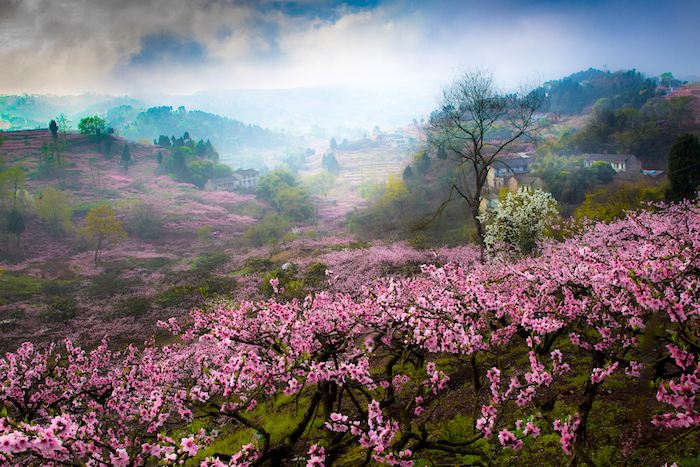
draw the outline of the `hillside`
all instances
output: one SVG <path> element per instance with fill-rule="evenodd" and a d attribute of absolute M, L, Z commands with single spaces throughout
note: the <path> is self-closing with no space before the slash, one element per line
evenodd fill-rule
<path fill-rule="evenodd" d="M 236 120 L 197 110 L 186 110 L 183 106 L 176 109 L 166 107 L 153 107 L 139 113 L 130 121 L 122 127 L 118 128 L 120 134 L 124 137 L 135 141 L 140 140 L 152 141 L 161 135 L 171 136 L 178 135 L 188 132 L 192 138 L 199 139 L 204 138 L 209 139 L 221 152 L 222 158 L 232 162 L 237 165 L 261 167 L 259 162 L 251 161 L 251 156 L 245 157 L 245 152 L 251 150 L 258 154 L 262 151 L 271 150 L 281 153 L 283 148 L 293 143 L 294 139 L 290 136 L 254 125 L 248 125 Z M 115 118 L 125 114 L 127 120 L 130 109 L 121 107 Z"/>
<path fill-rule="evenodd" d="M 200 287 L 229 291 L 234 281 L 225 278 L 211 279 L 211 272 L 236 255 L 231 250 L 264 207 L 250 195 L 202 192 L 191 185 L 176 182 L 169 176 L 156 174 L 158 147 L 133 143 L 130 147 L 133 161 L 127 173 L 120 166 L 118 159 L 107 161 L 91 140 L 76 134 L 67 134 L 65 138 L 64 171 L 60 177 L 53 179 L 42 177 L 38 169 L 43 147 L 51 138 L 47 129 L 3 133 L 4 143 L 0 149 L 5 166 L 21 166 L 28 177 L 24 187 L 30 199 L 24 209 L 27 227 L 22 237 L 22 262 L 5 261 L 0 283 L 3 346 L 10 346 L 30 336 L 45 338 L 55 335 L 75 335 L 90 340 L 110 328 L 113 334 L 134 339 L 150 327 L 169 308 L 182 309 Z M 146 222 L 154 229 L 152 235 L 131 231 L 127 242 L 104 249 L 97 264 L 93 262 L 94 245 L 80 239 L 79 230 L 89 209 L 104 202 L 112 206 L 128 231 L 131 213 L 135 206 L 148 206 Z M 67 194 L 73 207 L 73 232 L 59 236 L 51 235 L 45 222 L 33 215 L 31 205 L 48 186 L 55 186 Z M 125 303 L 141 303 L 140 312 L 123 308 Z M 203 273 L 197 269 L 203 260 L 211 269 Z M 196 232 L 205 225 L 207 236 Z M 78 317 L 82 325 L 77 327 L 72 319 Z M 125 140 L 118 140 L 114 146 L 122 146 Z M 3 255 L 9 251 L 6 244 Z"/>
<path fill-rule="evenodd" d="M 11 349 L 28 338 L 38 342 L 69 336 L 90 344 L 108 333 L 117 347 L 127 342 L 139 342 L 158 331 L 154 324 L 161 318 L 186 315 L 190 309 L 220 294 L 239 300 L 264 296 L 261 287 L 265 274 L 274 273 L 284 263 L 293 262 L 304 285 L 303 291 L 326 286 L 322 276 L 318 277 L 319 264 L 336 271 L 335 290 L 349 291 L 385 272 L 416 270 L 416 264 L 431 257 L 429 253 L 415 251 L 402 244 L 385 247 L 382 242 L 358 243 L 342 232 L 346 212 L 365 201 L 344 182 L 331 197 L 320 199 L 316 219 L 310 223 L 294 223 L 281 241 L 256 248 L 245 233 L 272 209 L 249 194 L 202 191 L 157 172 L 157 156 L 165 149 L 148 144 L 130 143 L 133 162 L 125 172 L 116 156 L 108 161 L 92 139 L 72 132 L 59 137 L 64 144 L 62 172 L 53 176 L 44 175 L 39 164 L 52 140 L 48 130 L 29 130 L 1 133 L 0 155 L 5 168 L 21 167 L 27 178 L 23 190 L 28 199 L 19 205 L 27 225 L 21 237 L 22 258 L 17 258 L 13 240 L 0 246 L 3 259 L 0 277 L 0 348 Z M 105 246 L 94 263 L 94 244 L 80 235 L 88 210 L 105 202 L 112 207 L 130 235 L 124 243 Z M 65 192 L 73 209 L 71 231 L 57 236 L 35 212 L 36 201 L 49 186 Z M 386 173 L 399 172 L 403 159 L 387 152 Z M 350 176 L 360 169 L 350 163 L 357 154 L 340 155 Z M 117 139 L 112 150 L 118 154 L 126 140 Z M 371 152 L 362 156 L 367 162 L 378 154 Z"/>
<path fill-rule="evenodd" d="M 700 83 L 692 83 L 683 86 L 674 90 L 669 94 L 668 98 L 677 97 L 692 97 L 691 105 L 695 118 L 695 122 L 700 126 Z"/>

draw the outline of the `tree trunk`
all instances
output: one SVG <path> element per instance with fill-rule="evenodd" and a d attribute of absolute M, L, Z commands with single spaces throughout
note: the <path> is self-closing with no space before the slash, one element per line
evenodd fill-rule
<path fill-rule="evenodd" d="M 480 261 L 482 264 L 485 263 L 485 254 L 484 231 L 484 227 L 482 223 L 479 219 L 480 202 L 477 201 L 471 208 L 471 214 L 475 224 L 477 236 L 476 240 L 480 250 Z"/>
<path fill-rule="evenodd" d="M 101 247 L 102 239 L 101 237 L 98 241 L 98 243 L 95 252 L 94 259 L 94 263 L 97 264 L 98 254 Z"/>

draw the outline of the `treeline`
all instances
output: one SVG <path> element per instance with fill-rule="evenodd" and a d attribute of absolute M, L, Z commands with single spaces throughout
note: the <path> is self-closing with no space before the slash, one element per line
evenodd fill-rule
<path fill-rule="evenodd" d="M 315 214 L 314 204 L 308 191 L 299 181 L 295 175 L 286 169 L 277 169 L 262 177 L 258 184 L 256 194 L 259 198 L 265 201 L 273 208 L 275 212 L 269 212 L 257 223 L 248 229 L 245 235 L 246 239 L 254 245 L 275 244 L 289 232 L 291 222 L 302 222 L 309 221 Z"/>
<path fill-rule="evenodd" d="M 700 133 L 700 127 L 696 121 L 692 106 L 695 98 L 691 96 L 678 96 L 668 98 L 660 97 L 649 100 L 640 108 L 630 107 L 617 108 L 610 98 L 600 99 L 594 106 L 592 116 L 582 129 L 568 131 L 555 146 L 558 152 L 571 154 L 583 152 L 633 154 L 638 157 L 646 168 L 664 169 L 666 162 L 666 156 L 670 147 L 679 135 L 687 133 Z"/>
<path fill-rule="evenodd" d="M 134 120 L 123 128 L 121 132 L 123 136 L 133 139 L 151 139 L 155 135 L 173 135 L 182 134 L 189 131 L 196 137 L 208 137 L 217 147 L 229 150 L 236 150 L 244 147 L 265 148 L 272 148 L 284 144 L 289 140 L 286 135 L 268 130 L 255 125 L 247 125 L 239 121 L 196 110 L 187 110 L 182 106 L 176 109 L 170 106 L 164 106 L 151 108 L 138 114 Z M 127 108 L 121 111 L 126 112 Z"/>
<path fill-rule="evenodd" d="M 549 112 L 568 115 L 582 113 L 586 107 L 591 105 L 601 98 L 608 98 L 611 109 L 618 109 L 628 107 L 639 109 L 650 99 L 658 94 L 657 89 L 660 82 L 657 78 L 651 78 L 633 69 L 614 72 L 606 71 L 591 68 L 570 75 L 561 79 L 548 82 L 541 88 L 541 92 L 545 93 L 545 110 Z M 669 74 L 663 82 L 671 85 L 679 82 Z"/>
<path fill-rule="evenodd" d="M 171 174 L 181 182 L 192 183 L 201 189 L 211 179 L 231 176 L 233 172 L 229 166 L 218 163 L 219 155 L 209 140 L 202 140 L 194 141 L 186 130 L 181 137 L 161 135 L 153 142 L 169 150 L 169 154 L 159 153 L 157 157 L 160 172 Z"/>

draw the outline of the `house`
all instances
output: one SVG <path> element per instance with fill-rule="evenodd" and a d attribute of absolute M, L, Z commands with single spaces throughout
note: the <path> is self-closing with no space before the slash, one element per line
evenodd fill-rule
<path fill-rule="evenodd" d="M 605 163 L 609 164 L 617 174 L 617 178 L 630 180 L 637 178 L 642 174 L 642 166 L 641 162 L 636 156 L 629 154 L 584 154 L 580 156 L 584 159 L 587 168 L 588 167 L 595 163 Z"/>
<path fill-rule="evenodd" d="M 245 191 L 254 191 L 257 187 L 259 180 L 259 172 L 254 169 L 238 169 L 234 174 L 234 176 L 239 176 L 239 188 Z"/>
<path fill-rule="evenodd" d="M 254 191 L 257 187 L 259 179 L 259 171 L 252 169 L 238 169 L 229 177 L 218 178 L 207 181 L 205 186 L 205 190 L 210 191 Z"/>
<path fill-rule="evenodd" d="M 509 189 L 516 190 L 526 182 L 527 189 L 531 188 L 535 181 L 533 177 L 529 176 L 529 168 L 534 159 L 532 156 L 524 153 L 511 154 L 498 157 L 492 164 L 487 175 L 487 183 L 489 188 L 496 192 L 502 187 L 508 185 Z"/>
<path fill-rule="evenodd" d="M 384 135 L 384 141 L 388 143 L 388 145 L 392 148 L 404 147 L 410 145 L 411 142 L 409 137 L 399 132 L 395 132 Z"/>

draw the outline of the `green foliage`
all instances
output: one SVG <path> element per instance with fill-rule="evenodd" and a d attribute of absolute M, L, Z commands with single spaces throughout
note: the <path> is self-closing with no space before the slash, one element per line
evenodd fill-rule
<path fill-rule="evenodd" d="M 420 175 L 425 176 L 428 172 L 430 166 L 431 160 L 428 154 L 424 150 L 415 155 L 414 159 L 414 163 L 417 170 Z"/>
<path fill-rule="evenodd" d="M 18 237 L 24 232 L 26 227 L 25 225 L 24 218 L 20 212 L 16 208 L 12 208 L 7 215 L 6 224 L 6 231 L 11 234 L 15 235 Z"/>
<path fill-rule="evenodd" d="M 28 207 L 31 201 L 31 197 L 28 192 L 24 189 L 26 178 L 24 171 L 19 166 L 14 166 L 0 172 L 0 207 L 2 210 L 16 208 L 19 206 Z"/>
<path fill-rule="evenodd" d="M 600 188 L 586 194 L 584 203 L 575 210 L 575 217 L 579 219 L 586 218 L 594 220 L 607 222 L 624 217 L 625 212 L 645 207 L 645 203 L 653 201 L 662 201 L 664 197 L 664 185 L 653 186 L 640 182 L 635 183 L 629 182 L 618 182 Z"/>
<path fill-rule="evenodd" d="M 50 122 L 49 127 L 50 133 L 55 140 L 58 136 L 59 127 L 56 121 L 52 119 Z"/>
<path fill-rule="evenodd" d="M 289 222 L 283 217 L 277 214 L 267 214 L 258 222 L 247 229 L 244 235 L 246 241 L 254 246 L 261 246 L 267 244 L 276 244 L 286 234 L 289 229 Z"/>
<path fill-rule="evenodd" d="M 91 284 L 86 288 L 86 292 L 91 296 L 97 298 L 109 298 L 125 292 L 143 282 L 138 276 L 123 277 L 121 269 L 116 269 L 109 269 L 99 275 L 95 276 L 91 279 Z"/>
<path fill-rule="evenodd" d="M 332 174 L 337 174 L 341 171 L 341 167 L 336 157 L 334 152 L 330 152 L 323 155 L 322 162 L 322 168 Z"/>
<path fill-rule="evenodd" d="M 326 264 L 319 262 L 315 262 L 310 264 L 309 265 L 305 272 L 303 281 L 306 286 L 313 288 L 317 288 L 323 285 L 326 281 L 326 272 L 327 268 Z"/>
<path fill-rule="evenodd" d="M 595 106 L 591 119 L 581 130 L 565 135 L 562 139 L 562 147 L 571 153 L 584 152 L 629 153 L 637 155 L 646 167 L 661 169 L 665 168 L 668 149 L 677 137 L 685 133 L 696 133 L 699 129 L 694 117 L 692 105 L 695 98 L 690 95 L 668 98 L 655 98 L 648 101 L 639 109 L 628 107 L 616 109 L 611 105 L 609 100 L 602 101 Z"/>
<path fill-rule="evenodd" d="M 94 261 L 97 262 L 99 251 L 105 243 L 117 244 L 126 240 L 128 236 L 127 232 L 123 228 L 122 223 L 118 220 L 114 211 L 108 204 L 101 204 L 91 209 L 88 213 L 85 220 L 85 224 L 80 233 L 86 238 L 94 242 L 96 245 Z"/>
<path fill-rule="evenodd" d="M 66 193 L 51 187 L 47 187 L 36 200 L 34 205 L 35 213 L 48 224 L 51 231 L 54 236 L 72 232 L 72 218 L 73 210 L 69 203 L 68 197 Z"/>
<path fill-rule="evenodd" d="M 42 288 L 45 281 L 39 278 L 23 274 L 4 272 L 0 276 L 0 298 L 4 302 L 8 301 L 13 302 L 31 298 L 36 296 L 42 292 Z"/>
<path fill-rule="evenodd" d="M 270 148 L 279 146 L 288 142 L 289 137 L 283 134 L 264 129 L 256 125 L 246 125 L 241 122 L 213 114 L 195 110 L 188 111 L 183 107 L 176 109 L 164 106 L 150 108 L 138 114 L 129 125 L 122 130 L 123 135 L 133 140 L 144 139 L 150 140 L 157 135 L 177 135 L 189 132 L 191 136 L 208 137 L 215 146 L 225 148 L 229 151 L 235 151 L 245 147 L 264 148 Z M 165 141 L 158 139 L 159 144 L 166 147 Z"/>
<path fill-rule="evenodd" d="M 164 219 L 158 210 L 154 206 L 142 202 L 138 202 L 131 206 L 127 212 L 125 222 L 125 229 L 129 234 L 134 236 L 143 240 L 156 240 L 161 237 L 163 230 Z"/>
<path fill-rule="evenodd" d="M 412 169 L 410 165 L 407 165 L 402 173 L 402 179 L 407 183 L 411 181 L 414 177 L 414 174 Z"/>
<path fill-rule="evenodd" d="M 256 273 L 268 271 L 274 268 L 274 262 L 266 258 L 252 258 L 245 261 L 244 266 L 244 270 L 249 273 Z"/>
<path fill-rule="evenodd" d="M 671 148 L 668 157 L 668 175 L 670 186 L 667 194 L 668 200 L 693 199 L 696 197 L 696 193 L 700 188 L 700 142 L 697 136 L 690 134 L 685 134 L 678 137 Z"/>
<path fill-rule="evenodd" d="M 279 279 L 278 292 L 278 297 L 283 300 L 291 300 L 295 298 L 300 299 L 304 298 L 308 293 L 305 282 L 297 276 L 298 272 L 298 266 L 287 262 L 286 264 L 271 271 L 263 275 L 262 279 L 262 283 L 260 287 L 262 293 L 269 297 L 275 295 L 274 290 L 270 282 L 273 279 Z"/>
<path fill-rule="evenodd" d="M 83 135 L 88 136 L 98 136 L 105 133 L 105 121 L 100 117 L 96 115 L 85 117 L 80 120 L 78 127 L 79 132 Z"/>
<path fill-rule="evenodd" d="M 441 202 L 449 192 L 456 172 L 453 165 L 447 160 L 436 159 L 431 161 L 431 178 L 416 177 L 406 180 L 401 177 L 391 177 L 383 184 L 365 182 L 358 187 L 359 194 L 368 201 L 369 207 L 355 210 L 348 215 L 348 226 L 355 235 L 363 239 L 380 238 L 410 239 L 421 237 L 420 243 L 424 248 L 447 244 L 460 244 L 470 240 L 473 228 L 473 222 L 461 203 L 446 203 L 440 211 Z"/>
<path fill-rule="evenodd" d="M 635 70 L 625 70 L 613 72 L 591 69 L 575 73 L 559 80 L 547 82 L 539 92 L 547 92 L 546 107 L 549 112 L 563 114 L 579 114 L 589 105 L 602 98 L 609 98 L 611 107 L 615 109 L 626 107 L 639 108 L 656 94 L 656 84 L 654 79 L 648 78 Z"/>
<path fill-rule="evenodd" d="M 221 252 L 210 252 L 196 258 L 193 263 L 192 270 L 202 274 L 210 274 L 225 264 L 231 259 L 228 254 Z"/>
<path fill-rule="evenodd" d="M 582 159 L 574 158 L 567 158 L 548 154 L 534 162 L 531 167 L 531 173 L 543 180 L 546 190 L 552 194 L 556 200 L 565 205 L 577 205 L 583 202 L 586 193 L 602 185 L 610 183 L 614 178 L 615 172 L 609 164 L 603 163 L 593 163 L 588 167 Z"/>
<path fill-rule="evenodd" d="M 311 193 L 321 196 L 325 198 L 331 189 L 335 186 L 337 177 L 330 173 L 325 171 L 323 171 L 305 180 L 305 184 L 308 186 Z"/>
<path fill-rule="evenodd" d="M 164 307 L 171 307 L 178 306 L 184 303 L 189 302 L 196 296 L 197 286 L 193 285 L 176 285 L 163 291 L 157 296 L 156 301 L 157 304 Z"/>
<path fill-rule="evenodd" d="M 174 175 L 181 181 L 195 184 L 199 189 L 204 188 L 207 181 L 211 179 L 231 176 L 233 172 L 229 166 L 217 163 L 218 155 L 209 141 L 205 143 L 201 140 L 196 144 L 184 135 L 177 139 L 168 140 L 165 136 L 161 135 L 162 141 L 172 141 L 170 148 L 171 152 L 169 157 L 163 162 L 161 153 L 159 153 L 159 165 L 163 165 L 165 171 Z"/>
<path fill-rule="evenodd" d="M 128 169 L 129 163 L 131 162 L 132 158 L 128 143 L 124 143 L 121 153 L 121 159 L 122 165 L 125 171 L 129 170 Z"/>
<path fill-rule="evenodd" d="M 202 297 L 207 298 L 213 295 L 229 295 L 234 291 L 237 285 L 236 281 L 233 277 L 227 276 L 213 275 L 205 278 L 198 286 L 198 292 Z"/>
<path fill-rule="evenodd" d="M 59 297 L 61 298 L 56 298 L 50 301 L 48 310 L 47 310 L 40 315 L 43 319 L 58 322 L 65 322 L 70 320 L 79 315 L 80 310 L 75 299 L 70 297 Z"/>
<path fill-rule="evenodd" d="M 212 227 L 208 225 L 202 225 L 196 229 L 196 233 L 197 237 L 200 242 L 207 242 L 211 240 L 213 231 L 212 232 Z"/>
<path fill-rule="evenodd" d="M 139 296 L 135 296 L 124 299 L 115 306 L 115 310 L 118 316 L 123 316 L 140 317 L 146 315 L 152 308 L 151 302 L 148 298 Z"/>
<path fill-rule="evenodd" d="M 292 173 L 285 170 L 278 169 L 263 177 L 258 184 L 257 195 L 261 198 L 269 202 L 277 211 L 281 215 L 295 221 L 304 221 L 309 219 L 314 213 L 313 205 L 310 197 L 306 189 L 300 185 Z"/>

